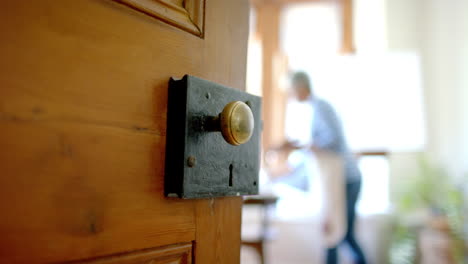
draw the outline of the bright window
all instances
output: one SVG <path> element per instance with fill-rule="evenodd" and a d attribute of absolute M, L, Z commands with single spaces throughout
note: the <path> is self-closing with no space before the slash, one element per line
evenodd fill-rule
<path fill-rule="evenodd" d="M 290 71 L 306 71 L 311 77 L 315 94 L 328 101 L 334 106 L 342 120 L 347 138 L 352 150 L 356 152 L 379 150 L 394 152 L 420 151 L 424 148 L 425 140 L 420 58 L 416 53 L 385 53 L 384 49 L 377 49 L 370 52 L 344 56 L 338 55 L 340 34 L 339 29 L 338 9 L 333 5 L 325 3 L 313 3 L 293 5 L 285 10 L 282 16 L 281 40 L 283 52 L 287 55 Z M 359 164 L 364 177 L 360 201 L 358 207 L 360 213 L 383 213 L 389 206 L 389 165 L 386 157 L 362 157 Z M 286 115 L 300 117 L 299 121 L 286 117 L 286 134 L 298 137 L 300 141 L 308 141 L 307 135 L 299 131 L 310 131 L 310 123 L 305 119 L 310 119 L 296 103 L 289 103 L 288 112 L 297 111 L 298 115 L 293 113 Z M 382 43 L 381 33 L 377 42 Z"/>

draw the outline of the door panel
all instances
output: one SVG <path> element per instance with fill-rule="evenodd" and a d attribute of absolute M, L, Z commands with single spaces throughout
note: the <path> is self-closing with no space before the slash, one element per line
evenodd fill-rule
<path fill-rule="evenodd" d="M 191 33 L 202 38 L 204 35 L 204 13 L 205 0 L 116 0 L 144 13 L 154 17 L 169 24 Z"/>
<path fill-rule="evenodd" d="M 163 183 L 167 102 L 167 82 L 169 77 L 189 74 L 240 89 L 244 88 L 248 5 L 246 1 L 211 1 L 205 5 L 204 39 L 163 22 L 129 7 L 110 0 L 45 0 L 41 1 L 10 1 L 2 3 L 0 31 L 0 140 L 0 209 L 3 213 L 0 219 L 0 259 L 6 263 L 31 261 L 36 262 L 58 262 L 92 258 L 180 243 L 194 243 L 194 263 L 239 263 L 241 197 L 189 201 L 168 199 L 163 196 Z"/>
<path fill-rule="evenodd" d="M 179 245 L 175 245 L 154 249 L 144 250 L 132 253 L 100 258 L 91 261 L 87 261 L 79 262 L 77 263 L 96 264 L 117 264 L 115 263 L 123 264 L 192 264 L 192 258 L 191 254 L 192 250 L 192 244 L 181 244 Z"/>

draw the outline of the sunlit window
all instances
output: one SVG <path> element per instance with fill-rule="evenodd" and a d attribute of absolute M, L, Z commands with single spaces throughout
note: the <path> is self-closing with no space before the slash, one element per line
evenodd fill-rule
<path fill-rule="evenodd" d="M 391 152 L 419 151 L 425 146 L 425 139 L 420 58 L 417 53 L 386 53 L 382 51 L 371 53 L 359 53 L 343 56 L 338 55 L 339 45 L 339 22 L 336 8 L 332 4 L 298 4 L 286 8 L 282 16 L 282 50 L 288 57 L 290 71 L 300 70 L 309 73 L 313 84 L 314 93 L 332 104 L 341 118 L 344 125 L 346 136 L 353 152 L 380 150 Z M 363 184 L 358 209 L 360 213 L 368 214 L 385 212 L 389 206 L 389 165 L 386 157 L 366 157 L 360 159 L 359 163 L 363 176 Z M 286 134 L 306 143 L 309 139 L 310 121 L 311 117 L 304 115 L 304 106 L 291 101 L 288 107 L 288 113 L 286 119 Z"/>

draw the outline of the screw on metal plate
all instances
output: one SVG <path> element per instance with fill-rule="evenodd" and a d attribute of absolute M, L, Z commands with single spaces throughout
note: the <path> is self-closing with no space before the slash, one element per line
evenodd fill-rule
<path fill-rule="evenodd" d="M 196 158 L 193 156 L 189 156 L 187 160 L 187 165 L 190 167 L 194 167 L 196 164 Z"/>

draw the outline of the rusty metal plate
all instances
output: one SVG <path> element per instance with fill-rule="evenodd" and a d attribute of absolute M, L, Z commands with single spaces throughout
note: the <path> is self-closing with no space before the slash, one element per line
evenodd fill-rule
<path fill-rule="evenodd" d="M 177 197 L 185 199 L 258 194 L 258 180 L 260 155 L 261 111 L 261 98 L 253 95 L 192 76 L 186 75 L 180 80 L 169 80 L 165 174 L 165 195 L 169 197 Z M 251 138 L 247 143 L 237 146 L 230 145 L 224 139 L 220 132 L 214 131 L 207 126 L 207 120 L 219 115 L 227 104 L 233 101 L 243 101 L 251 108 L 254 118 L 254 130 Z"/>

